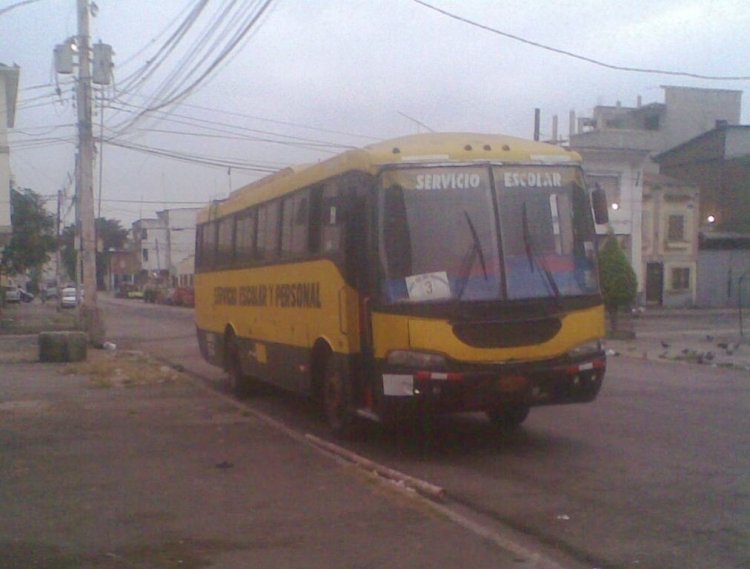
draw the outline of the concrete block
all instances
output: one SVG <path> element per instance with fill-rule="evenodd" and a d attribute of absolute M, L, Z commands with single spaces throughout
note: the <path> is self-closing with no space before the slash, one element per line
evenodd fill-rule
<path fill-rule="evenodd" d="M 75 331 L 64 331 L 60 332 L 42 332 L 38 335 L 39 355 L 40 362 L 74 362 L 86 360 L 87 354 L 88 336 L 83 332 Z"/>

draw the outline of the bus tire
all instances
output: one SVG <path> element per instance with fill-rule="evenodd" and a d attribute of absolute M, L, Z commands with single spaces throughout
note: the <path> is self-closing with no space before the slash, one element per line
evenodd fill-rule
<path fill-rule="evenodd" d="M 351 385 L 344 373 L 331 356 L 326 359 L 322 389 L 322 405 L 326 421 L 334 435 L 343 438 L 349 438 L 354 434 L 356 418 L 353 408 Z"/>
<path fill-rule="evenodd" d="M 252 395 L 253 379 L 243 372 L 241 364 L 239 342 L 233 333 L 228 333 L 226 339 L 226 367 L 229 391 L 238 398 L 244 398 Z"/>
<path fill-rule="evenodd" d="M 492 423 L 497 427 L 503 430 L 513 430 L 518 428 L 527 418 L 530 412 L 530 405 L 521 404 L 511 404 L 499 405 L 487 410 L 486 414 Z"/>

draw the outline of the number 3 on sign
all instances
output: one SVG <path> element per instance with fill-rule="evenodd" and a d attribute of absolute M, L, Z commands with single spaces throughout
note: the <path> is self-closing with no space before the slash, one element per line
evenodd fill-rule
<path fill-rule="evenodd" d="M 409 299 L 420 301 L 426 300 L 450 298 L 451 296 L 450 286 L 446 272 L 435 272 L 409 276 L 405 278 L 407 286 Z"/>

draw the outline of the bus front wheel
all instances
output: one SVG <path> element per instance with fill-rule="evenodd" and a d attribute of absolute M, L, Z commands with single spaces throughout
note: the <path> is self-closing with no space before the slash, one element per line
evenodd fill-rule
<path fill-rule="evenodd" d="M 512 430 L 519 427 L 527 418 L 530 411 L 530 406 L 523 404 L 507 404 L 494 407 L 486 411 L 488 417 L 494 425 L 504 430 Z"/>
<path fill-rule="evenodd" d="M 341 369 L 337 366 L 332 357 L 328 357 L 323 378 L 323 395 L 322 400 L 325 417 L 328 424 L 334 434 L 343 437 L 348 437 L 353 434 L 355 419 L 352 403 L 351 386 Z"/>

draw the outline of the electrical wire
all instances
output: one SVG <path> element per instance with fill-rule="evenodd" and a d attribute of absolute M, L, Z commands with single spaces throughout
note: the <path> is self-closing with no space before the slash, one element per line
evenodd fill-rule
<path fill-rule="evenodd" d="M 171 112 L 163 114 L 162 119 L 169 122 L 202 128 L 215 132 L 235 134 L 244 132 L 278 137 L 278 139 L 255 137 L 246 138 L 253 141 L 279 144 L 300 147 L 312 150 L 323 150 L 328 149 L 337 150 L 354 148 L 353 146 L 336 143 L 328 141 L 295 136 L 270 131 L 240 127 L 235 124 L 207 120 Z M 105 142 L 117 139 L 120 134 L 115 131 L 111 137 L 105 138 Z M 132 105 L 124 105 L 128 107 L 139 108 Z"/>
<path fill-rule="evenodd" d="M 8 12 L 13 9 L 17 8 L 40 1 L 41 0 L 23 0 L 21 1 L 1 9 L 0 10 L 0 16 Z"/>
<path fill-rule="evenodd" d="M 169 158 L 194 164 L 200 164 L 224 169 L 228 168 L 258 172 L 263 173 L 271 173 L 276 172 L 279 168 L 273 168 L 253 163 L 208 157 L 192 154 L 180 153 L 165 149 L 149 146 L 123 142 L 114 141 L 110 141 L 109 144 L 122 148 L 143 153 Z"/>
<path fill-rule="evenodd" d="M 146 115 L 177 103 L 191 94 L 211 76 L 232 54 L 243 39 L 247 38 L 271 5 L 274 0 L 264 0 L 256 7 L 245 2 L 241 2 L 241 10 L 239 14 L 234 14 L 230 11 L 235 7 L 237 0 L 232 0 L 223 10 L 216 14 L 207 31 L 187 50 L 182 62 L 175 67 L 173 71 L 156 91 L 150 104 L 137 115 L 115 127 L 118 131 L 125 132 Z M 209 57 L 218 50 L 211 63 L 205 64 Z M 186 66 L 189 62 L 197 59 L 197 63 L 190 67 Z M 221 22 L 229 22 L 224 26 L 218 25 Z"/>
<path fill-rule="evenodd" d="M 413 2 L 450 18 L 483 30 L 532 46 L 555 53 L 563 55 L 602 67 L 618 71 L 686 77 L 706 80 L 729 81 L 743 81 L 750 80 L 750 76 L 713 76 L 681 71 L 641 68 L 616 65 L 605 62 L 589 57 L 539 43 L 480 23 L 439 8 L 422 0 L 412 0 Z"/>

